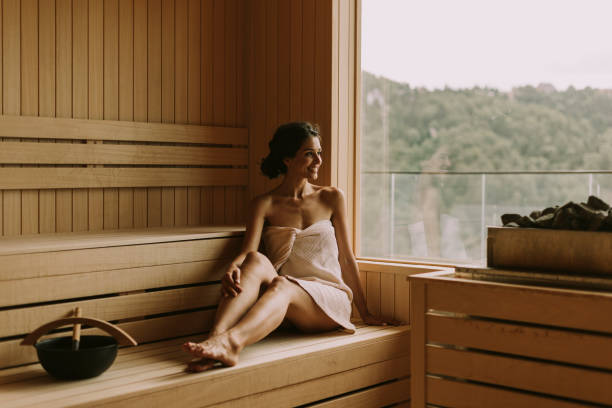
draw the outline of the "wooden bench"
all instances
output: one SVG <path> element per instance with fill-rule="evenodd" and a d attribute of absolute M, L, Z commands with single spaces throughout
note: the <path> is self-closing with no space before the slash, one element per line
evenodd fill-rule
<path fill-rule="evenodd" d="M 360 327 L 353 336 L 339 332 L 311 335 L 280 331 L 244 350 L 238 365 L 197 374 L 184 373 L 185 363 L 191 359 L 179 347 L 187 339 L 201 339 L 211 325 L 219 295 L 219 278 L 229 260 L 239 249 L 243 232 L 241 227 L 196 227 L 185 228 L 109 231 L 93 233 L 70 233 L 0 239 L 0 406 L 5 407 L 105 407 L 129 405 L 133 407 L 288 406 L 311 404 L 318 406 L 383 406 L 408 403 L 409 395 L 409 327 Z M 81 307 L 84 316 L 111 321 L 132 335 L 140 344 L 135 348 L 121 348 L 115 364 L 99 377 L 75 382 L 57 380 L 47 375 L 38 363 L 34 348 L 18 345 L 24 336 L 45 322 L 68 316 L 76 306 Z M 94 332 L 98 329 L 83 328 L 83 334 Z M 67 328 L 50 336 L 66 335 Z"/>

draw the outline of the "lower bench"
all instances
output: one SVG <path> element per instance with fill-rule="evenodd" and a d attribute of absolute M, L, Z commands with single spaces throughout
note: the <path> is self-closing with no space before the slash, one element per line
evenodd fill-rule
<path fill-rule="evenodd" d="M 188 374 L 184 370 L 189 357 L 179 346 L 186 340 L 199 340 L 210 326 L 219 296 L 219 280 L 225 265 L 238 251 L 242 237 L 242 228 L 208 228 L 163 229 L 11 238 L 0 239 L 0 348 L 0 406 L 5 407 L 125 407 L 290 406 L 313 404 L 320 406 L 354 406 L 375 407 L 407 402 L 409 395 L 409 327 L 360 327 L 354 335 L 337 332 L 315 335 L 281 331 L 245 349 L 237 366 L 229 368 L 217 368 L 204 373 Z M 85 316 L 111 321 L 130 333 L 141 345 L 121 350 L 113 366 L 99 377 L 80 381 L 60 381 L 49 377 L 37 363 L 34 348 L 18 346 L 23 336 L 46 322 L 67 316 L 78 305 Z M 94 332 L 98 329 L 84 328 L 83 334 Z M 65 331 L 50 336 L 67 335 Z"/>

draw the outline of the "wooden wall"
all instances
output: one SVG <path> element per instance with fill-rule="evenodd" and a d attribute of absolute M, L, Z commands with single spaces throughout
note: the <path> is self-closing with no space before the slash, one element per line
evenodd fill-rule
<path fill-rule="evenodd" d="M 9 115 L 221 126 L 247 128 L 246 43 L 246 0 L 0 0 L 0 114 Z M 5 189 L 0 192 L 0 229 L 4 235 L 175 225 L 192 225 L 240 222 L 247 193 L 246 186 L 177 186 L 147 187 L 32 189 Z M 80 140 L 54 140 L 55 143 L 104 144 L 109 142 L 84 138 Z M 1 143 L 31 143 L 32 139 L 6 138 Z M 7 164 L 2 167 L 37 166 L 33 164 Z M 88 164 L 87 167 L 100 167 L 104 165 Z"/>
<path fill-rule="evenodd" d="M 258 169 L 259 162 L 268 152 L 268 143 L 278 125 L 290 121 L 309 121 L 319 124 L 322 132 L 323 162 L 318 184 L 339 186 L 346 193 L 349 221 L 353 221 L 356 196 L 356 186 L 354 171 L 356 161 L 355 124 L 357 120 L 354 101 L 358 90 L 357 85 L 356 64 L 358 60 L 357 33 L 358 2 L 354 0 L 254 0 L 249 2 L 250 31 L 249 54 L 249 90 L 250 98 L 249 151 L 251 167 L 249 184 L 251 196 L 262 193 L 273 187 L 278 181 L 267 180 Z"/>
<path fill-rule="evenodd" d="M 249 183 L 251 195 L 263 193 L 272 187 L 277 182 L 267 180 L 258 169 L 259 162 L 268 152 L 268 143 L 278 125 L 290 121 L 308 121 L 320 124 L 323 140 L 323 156 L 324 164 L 321 170 L 319 184 L 331 184 L 331 118 L 332 8 L 332 0 L 253 0 L 248 2 L 250 23 L 249 63 L 250 124 L 249 128 L 250 144 L 249 155 L 252 166 Z"/>

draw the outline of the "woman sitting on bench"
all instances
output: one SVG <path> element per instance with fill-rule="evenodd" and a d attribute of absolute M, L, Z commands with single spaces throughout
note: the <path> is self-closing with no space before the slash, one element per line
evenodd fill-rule
<path fill-rule="evenodd" d="M 350 246 L 345 200 L 342 192 L 336 188 L 311 184 L 308 180 L 316 180 L 322 162 L 319 130 L 305 121 L 280 125 L 269 144 L 270 152 L 261 165 L 262 172 L 271 179 L 284 174 L 283 182 L 275 189 L 254 199 L 252 203 L 241 253 L 232 262 L 222 280 L 222 296 L 212 329 L 207 340 L 201 343 L 185 342 L 184 349 L 198 359 L 188 364 L 188 370 L 197 372 L 209 369 L 218 363 L 228 366 L 236 365 L 241 350 L 246 346 L 262 339 L 279 326 L 285 319 L 304 332 L 321 332 L 341 328 L 352 333 L 356 329 L 350 321 L 352 297 L 365 324 L 382 325 L 395 322 L 376 318 L 367 311 L 364 294 L 359 282 L 358 267 Z M 267 256 L 257 251 L 262 237 Z"/>

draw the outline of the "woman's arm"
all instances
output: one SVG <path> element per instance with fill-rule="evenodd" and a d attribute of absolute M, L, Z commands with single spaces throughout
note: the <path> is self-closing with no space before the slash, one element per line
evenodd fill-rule
<path fill-rule="evenodd" d="M 359 277 L 359 272 L 357 263 L 350 244 L 350 238 L 346 213 L 346 207 L 344 193 L 338 189 L 334 189 L 332 200 L 333 210 L 332 217 L 339 253 L 339 260 L 344 280 L 353 293 L 353 300 L 362 319 L 366 324 L 377 325 L 393 324 L 396 325 L 400 323 L 390 319 L 378 318 L 370 314 L 367 309 L 365 295 Z"/>
<path fill-rule="evenodd" d="M 267 207 L 269 204 L 269 198 L 265 196 L 260 196 L 253 199 L 250 205 L 247 219 L 245 235 L 240 253 L 235 257 L 228 267 L 222 279 L 222 287 L 221 289 L 223 296 L 237 296 L 242 290 L 240 284 L 241 266 L 248 253 L 257 251 L 261 238 Z"/>

